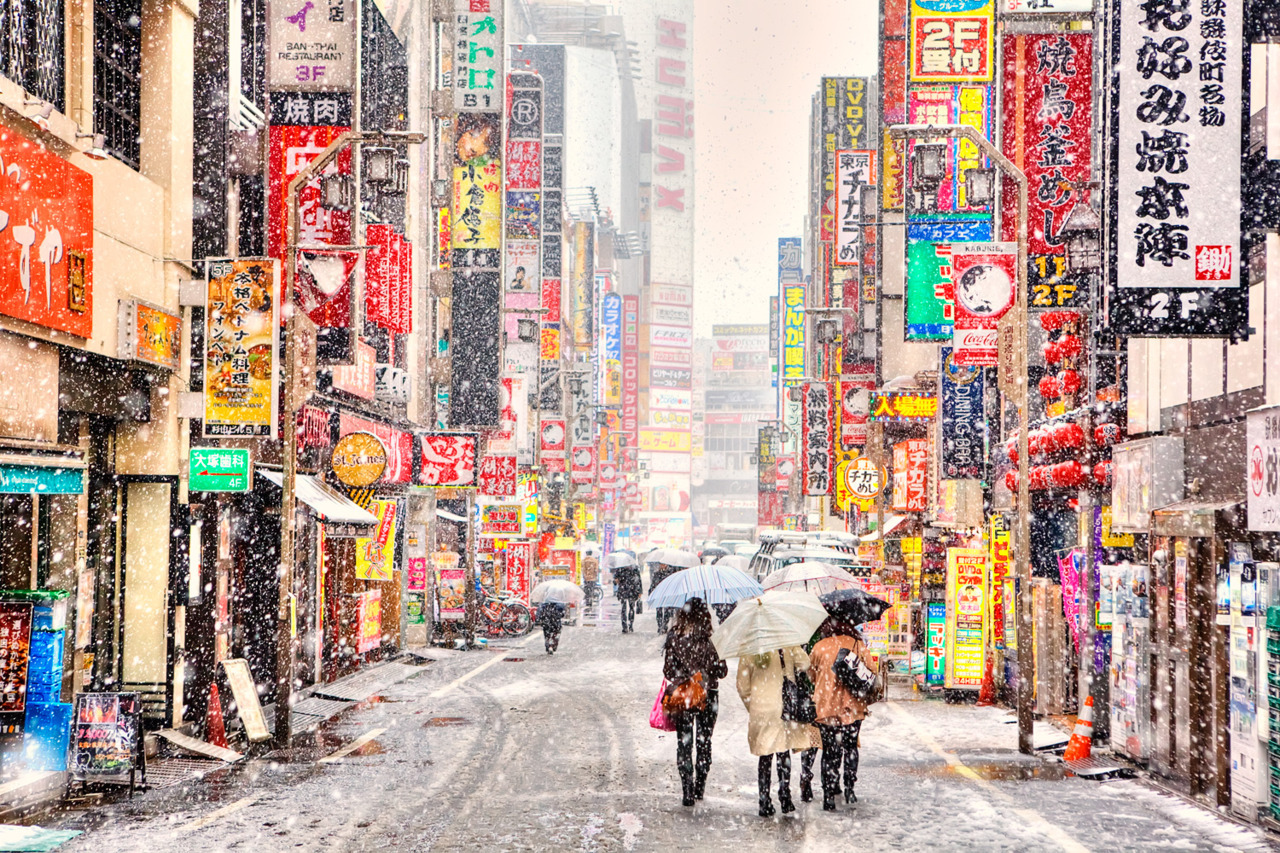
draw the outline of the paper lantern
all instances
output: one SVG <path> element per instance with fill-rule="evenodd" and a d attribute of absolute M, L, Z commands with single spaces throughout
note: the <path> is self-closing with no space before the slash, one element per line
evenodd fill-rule
<path fill-rule="evenodd" d="M 1059 352 L 1062 359 L 1074 358 L 1080 355 L 1083 350 L 1082 342 L 1078 336 L 1068 334 L 1063 336 L 1058 342 Z"/>
<path fill-rule="evenodd" d="M 1046 480 L 1052 488 L 1072 488 L 1082 486 L 1085 481 L 1085 474 L 1083 468 L 1077 460 L 1070 460 L 1050 466 L 1046 474 Z"/>
<path fill-rule="evenodd" d="M 1042 397 L 1046 399 L 1054 399 L 1060 396 L 1061 392 L 1061 387 L 1058 378 L 1052 375 L 1046 375 L 1038 382 L 1038 390 Z"/>
<path fill-rule="evenodd" d="M 1078 392 L 1082 385 L 1081 377 L 1077 371 L 1069 369 L 1059 374 L 1058 378 L 1063 394 L 1072 395 Z"/>
<path fill-rule="evenodd" d="M 1082 449 L 1084 445 L 1084 433 L 1082 428 L 1074 422 L 1068 422 L 1055 425 L 1052 430 L 1054 444 L 1058 450 L 1075 450 Z"/>
<path fill-rule="evenodd" d="M 1011 491 L 1017 491 L 1018 487 L 1018 474 L 1016 470 L 1010 470 L 1004 476 L 1004 482 L 1006 487 Z"/>
<path fill-rule="evenodd" d="M 1099 485 L 1104 487 L 1111 484 L 1113 467 L 1110 461 L 1098 462 L 1094 467 L 1092 472 L 1094 481 Z"/>
<path fill-rule="evenodd" d="M 1042 348 L 1042 354 L 1047 364 L 1051 365 L 1055 365 L 1059 363 L 1063 360 L 1063 356 L 1061 352 L 1059 343 L 1056 341 L 1047 341 Z"/>
<path fill-rule="evenodd" d="M 1096 445 L 1100 447 L 1108 447 L 1116 443 L 1119 439 L 1121 435 L 1120 425 L 1113 423 L 1104 423 L 1096 426 L 1094 432 L 1094 440 Z"/>
<path fill-rule="evenodd" d="M 1029 489 L 1039 491 L 1044 490 L 1048 488 L 1048 470 L 1049 466 L 1037 466 L 1030 469 L 1028 480 L 1028 485 Z"/>
<path fill-rule="evenodd" d="M 1005 446 L 1006 452 L 1010 460 L 1015 463 L 1018 461 L 1018 437 L 1015 435 L 1006 442 Z"/>
<path fill-rule="evenodd" d="M 1077 312 L 1067 311 L 1048 311 L 1043 313 L 1039 317 L 1040 323 L 1043 329 L 1047 331 L 1055 331 L 1069 324 L 1079 322 L 1080 316 Z"/>

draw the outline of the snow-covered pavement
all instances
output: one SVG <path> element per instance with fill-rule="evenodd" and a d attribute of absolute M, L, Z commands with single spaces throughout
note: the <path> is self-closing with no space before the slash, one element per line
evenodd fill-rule
<path fill-rule="evenodd" d="M 875 706 L 863 733 L 857 804 L 824 814 L 820 802 L 799 803 L 797 761 L 793 774 L 797 814 L 764 819 L 756 815 L 756 762 L 747 749 L 746 715 L 729 679 L 724 685 L 706 799 L 691 809 L 681 807 L 673 736 L 648 728 L 648 713 L 661 680 L 661 639 L 649 611 L 638 619 L 636 634 L 620 635 L 614 599 L 609 598 L 599 623 L 567 628 L 556 656 L 544 654 L 540 633 L 496 650 L 449 655 L 326 728 L 322 741 L 282 762 L 257 761 L 222 778 L 138 797 L 43 823 L 88 830 L 65 850 L 327 850 L 466 851 L 495 850 L 707 851 L 787 850 L 1263 850 L 1271 846 L 1257 830 L 1241 827 L 1134 781 L 1087 782 L 1016 754 L 1016 730 L 1000 709 L 951 706 L 902 696 Z M 374 738 L 342 760 L 320 763 L 315 760 L 372 731 Z"/>

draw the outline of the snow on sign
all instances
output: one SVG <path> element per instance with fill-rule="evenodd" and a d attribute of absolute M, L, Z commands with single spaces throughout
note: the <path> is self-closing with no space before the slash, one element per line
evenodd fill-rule
<path fill-rule="evenodd" d="M 476 482 L 477 452 L 477 435 L 473 433 L 424 433 L 419 435 L 421 447 L 420 470 L 418 480 L 420 485 L 435 487 L 461 487 L 474 486 Z"/>
<path fill-rule="evenodd" d="M 910 9 L 910 56 L 909 79 L 914 82 L 977 82 L 992 80 L 994 51 L 994 2 L 990 0 L 913 0 Z"/>
<path fill-rule="evenodd" d="M 1118 51 L 1117 145 L 1112 149 L 1118 209 L 1110 233 L 1113 281 L 1116 291 L 1111 322 L 1123 333 L 1157 335 L 1232 335 L 1239 329 L 1232 312 L 1221 309 L 1236 306 L 1239 296 L 1213 292 L 1219 289 L 1237 289 L 1242 279 L 1241 220 L 1242 5 L 1221 0 L 1153 3 L 1148 0 L 1121 0 L 1116 20 Z"/>
<path fill-rule="evenodd" d="M 1246 445 L 1248 456 L 1246 460 L 1248 529 L 1256 531 L 1280 531 L 1280 406 L 1247 413 Z"/>
<path fill-rule="evenodd" d="M 838 266 L 856 266 L 860 263 L 862 251 L 862 187 L 876 185 L 876 150 L 843 150 L 836 152 L 836 237 L 837 251 L 832 263 Z"/>
<path fill-rule="evenodd" d="M 974 243 L 970 244 L 952 244 L 951 278 L 954 296 L 954 362 L 962 366 L 995 366 L 997 362 L 997 323 L 1014 301 L 1016 276 L 1017 248 L 1014 243 Z"/>
<path fill-rule="evenodd" d="M 802 445 L 801 456 L 804 494 L 812 496 L 828 495 L 832 489 L 832 472 L 834 465 L 833 430 L 834 416 L 831 384 L 805 383 L 803 389 Z"/>

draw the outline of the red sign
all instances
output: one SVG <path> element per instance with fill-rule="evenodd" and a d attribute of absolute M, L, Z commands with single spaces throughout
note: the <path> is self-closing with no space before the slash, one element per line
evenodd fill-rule
<path fill-rule="evenodd" d="M 516 492 L 517 468 L 516 457 L 512 455 L 490 456 L 482 457 L 479 472 L 479 490 L 481 494 L 495 496 L 514 496 Z"/>
<path fill-rule="evenodd" d="M 406 580 L 408 592 L 426 592 L 428 565 L 427 557 L 412 557 L 407 560 Z"/>
<path fill-rule="evenodd" d="M 564 420 L 549 420 L 542 420 L 540 439 L 540 450 L 542 454 L 563 455 L 566 449 L 566 425 Z"/>
<path fill-rule="evenodd" d="M 508 596 L 529 603 L 530 583 L 533 559 L 533 543 L 525 541 L 508 543 L 506 550 L 506 560 L 505 589 Z"/>
<path fill-rule="evenodd" d="M 597 457 L 597 448 L 593 445 L 574 446 L 572 451 L 571 482 L 575 484 L 590 484 L 594 482 Z"/>
<path fill-rule="evenodd" d="M 478 437 L 473 433 L 424 433 L 419 435 L 421 454 L 418 484 L 439 487 L 457 487 L 472 486 L 476 484 L 477 449 Z"/>
<path fill-rule="evenodd" d="M 985 9 L 988 14 L 964 15 L 912 15 L 911 43 L 912 51 L 911 80 L 918 82 L 947 82 L 986 81 L 992 78 L 992 58 L 993 52 L 991 7 L 989 3 Z"/>
<path fill-rule="evenodd" d="M 547 311 L 541 319 L 546 323 L 559 323 L 561 319 L 561 280 L 557 278 L 543 278 L 542 283 L 542 302 L 541 307 Z"/>
<path fill-rule="evenodd" d="M 411 480 L 412 437 L 410 433 L 397 429 L 386 424 L 365 419 L 344 413 L 339 414 L 339 437 L 358 432 L 373 434 L 380 441 L 387 452 L 387 466 L 380 482 L 409 484 Z"/>
<path fill-rule="evenodd" d="M 803 386 L 801 457 L 804 494 L 811 496 L 827 495 L 831 492 L 833 484 L 834 457 L 833 436 L 834 414 L 832 399 L 832 385 L 806 382 Z"/>
<path fill-rule="evenodd" d="M 542 182 L 541 141 L 521 139 L 507 139 L 507 158 L 505 162 L 507 189 L 540 189 Z"/>
<path fill-rule="evenodd" d="M 893 510 L 920 512 L 927 510 L 927 476 L 929 456 L 927 439 L 911 439 L 893 445 L 893 481 L 892 506 Z"/>
<path fill-rule="evenodd" d="M 953 362 L 961 366 L 996 366 L 998 359 L 997 323 L 1013 304 L 1016 284 L 1017 245 L 1009 243 L 958 244 L 952 244 L 951 278 L 954 302 Z"/>
<path fill-rule="evenodd" d="M 411 331 L 412 302 L 411 291 L 411 244 L 387 224 L 369 224 L 366 230 L 366 242 L 370 247 L 366 255 L 365 277 L 366 319 L 395 333 L 406 334 Z"/>
<path fill-rule="evenodd" d="M 35 142 L 5 127 L 0 130 L 0 246 L 0 313 L 83 338 L 92 336 L 93 201 L 93 177 Z"/>
<path fill-rule="evenodd" d="M 1037 279 L 1056 279 L 1065 272 L 1064 242 L 1060 230 L 1073 206 L 1087 197 L 1079 184 L 1089 181 L 1091 162 L 1092 35 L 1087 33 L 1007 35 L 1003 39 L 1004 97 L 1002 144 L 1006 155 L 1025 173 L 1029 185 L 1028 224 L 1018 224 L 1016 192 L 1006 192 L 1003 198 L 1002 237 L 1014 241 L 1019 230 L 1025 230 L 1028 239 L 1029 269 L 1034 286 Z M 1046 287 L 1040 299 L 1032 289 L 1032 306 L 1057 307 L 1066 301 Z"/>

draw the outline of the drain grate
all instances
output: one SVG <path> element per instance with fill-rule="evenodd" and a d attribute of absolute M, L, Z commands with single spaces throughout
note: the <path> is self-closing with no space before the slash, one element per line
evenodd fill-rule
<path fill-rule="evenodd" d="M 467 725 L 471 722 L 465 718 L 459 717 L 433 717 L 424 722 L 423 728 L 434 728 Z"/>
<path fill-rule="evenodd" d="M 150 788 L 165 788 L 196 780 L 213 771 L 230 766 L 227 762 L 209 759 L 175 758 L 163 758 L 148 762 L 146 770 L 146 781 Z"/>

